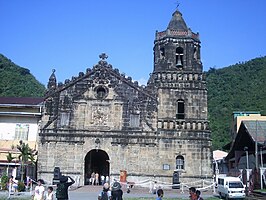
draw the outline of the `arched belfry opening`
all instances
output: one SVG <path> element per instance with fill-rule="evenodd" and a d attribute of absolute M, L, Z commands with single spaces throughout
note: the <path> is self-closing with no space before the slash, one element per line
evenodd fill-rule
<path fill-rule="evenodd" d="M 102 174 L 104 177 L 109 176 L 110 166 L 109 161 L 109 157 L 107 153 L 105 151 L 97 149 L 92 149 L 94 150 L 89 151 L 85 157 L 85 177 L 84 179 L 85 183 L 83 184 L 87 185 L 90 184 L 89 180 L 93 172 L 96 173 L 96 171 L 99 175 L 99 182 L 101 182 L 100 176 L 101 178 Z"/>

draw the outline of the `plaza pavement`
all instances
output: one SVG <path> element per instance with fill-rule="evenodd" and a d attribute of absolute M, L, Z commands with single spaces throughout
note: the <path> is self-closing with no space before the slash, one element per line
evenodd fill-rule
<path fill-rule="evenodd" d="M 69 199 L 72 200 L 96 200 L 98 196 L 102 189 L 102 186 L 95 186 L 87 185 L 76 189 L 70 190 L 69 193 Z M 123 194 L 123 199 L 130 198 L 139 198 L 144 197 L 146 198 L 155 200 L 156 199 L 156 195 L 149 192 L 149 188 L 139 188 L 135 187 L 130 190 L 130 193 L 126 193 L 127 189 L 126 188 L 122 188 L 124 195 Z M 176 198 L 188 199 L 188 191 L 184 191 L 184 193 L 183 193 L 178 189 L 163 189 L 164 191 L 164 198 L 173 198 L 178 199 Z M 204 199 L 208 197 L 213 197 L 213 195 L 212 191 L 202 191 L 202 196 Z M 30 194 L 29 192 L 25 192 L 20 194 L 19 196 L 23 197 L 27 197 L 28 195 L 29 199 L 31 199 Z M 7 197 L 8 194 L 7 191 L 2 191 L 4 192 L 0 192 L 0 197 Z M 13 196 L 14 195 L 11 195 L 11 200 Z"/>
<path fill-rule="evenodd" d="M 75 190 L 69 191 L 69 196 L 70 200 L 93 200 L 97 199 L 98 194 L 102 191 L 102 186 L 93 186 L 89 185 L 91 186 L 84 186 Z M 149 188 L 132 188 L 129 194 L 126 192 L 126 188 L 123 188 L 123 199 L 130 198 L 138 198 L 145 197 L 151 199 L 156 199 L 156 195 L 149 192 Z M 164 189 L 164 197 L 167 198 L 178 198 L 189 199 L 188 196 L 188 191 L 184 191 L 186 192 L 182 194 L 179 189 Z M 202 191 L 202 196 L 204 199 L 208 197 L 213 197 L 213 195 L 211 191 Z"/>

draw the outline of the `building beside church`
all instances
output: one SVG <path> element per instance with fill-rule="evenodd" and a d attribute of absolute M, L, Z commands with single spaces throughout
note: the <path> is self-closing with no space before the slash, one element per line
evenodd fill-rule
<path fill-rule="evenodd" d="M 211 134 L 207 117 L 207 95 L 206 82 L 200 55 L 200 41 L 198 33 L 194 33 L 187 26 L 180 12 L 176 10 L 173 14 L 166 30 L 161 32 L 156 32 L 156 37 L 154 43 L 154 68 L 146 86 L 141 86 L 130 77 L 126 76 L 107 62 L 107 54 L 101 54 L 99 62 L 91 68 L 87 69 L 85 73 L 80 72 L 78 76 L 61 83 L 57 83 L 54 70 L 49 80 L 39 137 L 38 175 L 46 181 L 52 181 L 55 167 L 60 167 L 61 173 L 74 177 L 78 180 L 80 185 L 87 184 L 92 172 L 97 172 L 101 175 L 117 178 L 123 173 L 128 181 L 139 181 L 149 179 L 172 182 L 173 173 L 178 172 L 180 181 L 185 182 L 212 176 Z"/>
<path fill-rule="evenodd" d="M 29 146 L 32 150 L 37 151 L 37 141 L 39 125 L 41 118 L 41 114 L 43 98 L 21 97 L 0 97 L 0 176 L 6 174 L 15 178 L 20 177 L 20 173 L 21 163 L 19 159 L 20 152 L 18 151 L 17 146 L 21 141 Z M 26 162 L 26 172 L 25 176 L 30 176 L 31 178 L 36 179 L 36 166 Z M 12 159 L 8 162 L 7 156 L 11 154 Z"/>

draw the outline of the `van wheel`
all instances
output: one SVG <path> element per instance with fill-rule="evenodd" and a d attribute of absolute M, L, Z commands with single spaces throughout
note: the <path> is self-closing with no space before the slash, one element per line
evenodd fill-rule
<path fill-rule="evenodd" d="M 227 194 L 225 197 L 226 200 L 229 200 L 229 198 Z"/>
<path fill-rule="evenodd" d="M 222 199 L 222 195 L 220 191 L 219 194 L 219 198 Z"/>

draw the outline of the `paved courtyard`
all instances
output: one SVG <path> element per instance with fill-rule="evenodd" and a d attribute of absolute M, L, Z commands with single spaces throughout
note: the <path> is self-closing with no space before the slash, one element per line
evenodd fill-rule
<path fill-rule="evenodd" d="M 89 185 L 85 186 L 72 190 L 69 191 L 69 199 L 72 200 L 93 200 L 97 199 L 98 194 L 102 191 L 102 186 L 87 186 Z M 122 188 L 124 193 L 123 197 L 124 199 L 129 198 L 138 198 L 145 197 L 151 199 L 156 199 L 156 195 L 149 192 L 149 188 L 137 188 L 137 187 L 131 189 L 130 193 L 126 193 L 127 189 L 126 188 Z M 179 198 L 188 199 L 188 191 L 184 191 L 184 193 L 183 193 L 178 189 L 164 189 L 164 197 L 167 198 L 175 198 L 175 199 Z M 201 196 L 205 199 L 207 197 L 212 197 L 213 195 L 212 191 L 203 191 Z M 30 200 L 30 195 L 29 191 L 24 193 L 20 193 L 20 195 L 19 196 L 28 198 L 26 197 L 28 196 Z M 0 192 L 0 197 L 7 197 L 8 195 L 7 191 L 4 191 Z"/>
<path fill-rule="evenodd" d="M 71 191 L 69 191 L 70 200 L 95 200 L 100 192 L 102 188 L 102 186 L 85 186 L 78 189 Z M 126 188 L 122 188 L 124 193 L 123 198 L 132 198 L 149 197 L 152 199 L 156 199 L 156 195 L 149 192 L 149 188 L 135 188 L 131 189 L 130 193 L 126 193 Z M 182 194 L 180 190 L 164 189 L 164 197 L 167 198 L 181 198 L 188 199 L 188 191 L 186 191 Z M 206 198 L 206 197 L 210 197 L 213 196 L 212 192 L 208 191 L 204 191 L 202 196 Z"/>

